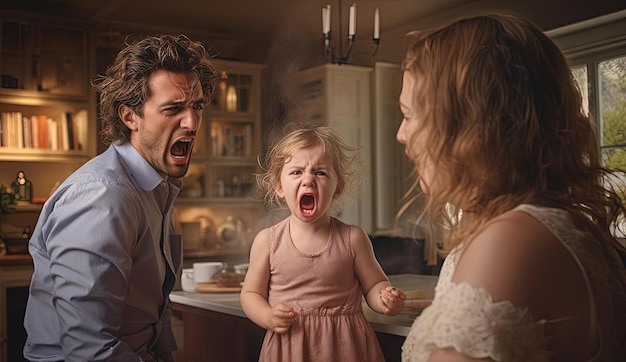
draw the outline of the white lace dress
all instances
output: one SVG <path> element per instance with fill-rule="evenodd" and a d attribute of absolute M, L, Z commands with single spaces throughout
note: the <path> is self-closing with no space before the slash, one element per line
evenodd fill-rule
<path fill-rule="evenodd" d="M 550 354 L 551 321 L 542 320 L 534 321 L 531 314 L 507 301 L 494 302 L 488 292 L 465 283 L 450 283 L 459 254 L 453 250 L 444 262 L 436 288 L 434 301 L 414 322 L 402 348 L 402 361 L 427 361 L 433 349 L 450 347 L 474 358 L 490 358 L 496 361 L 518 362 L 548 361 Z M 623 267 L 616 254 L 609 257 L 602 255 L 605 251 L 590 242 L 591 236 L 574 228 L 569 214 L 562 210 L 524 204 L 515 209 L 529 214 L 544 224 L 570 252 L 587 277 L 589 294 L 597 307 L 589 313 L 598 321 L 597 326 L 602 340 L 601 347 L 592 361 L 626 361 L 626 337 L 624 333 L 626 321 L 626 302 Z M 601 265 L 592 260 L 606 260 Z M 622 291 L 618 293 L 610 292 L 616 290 Z"/>

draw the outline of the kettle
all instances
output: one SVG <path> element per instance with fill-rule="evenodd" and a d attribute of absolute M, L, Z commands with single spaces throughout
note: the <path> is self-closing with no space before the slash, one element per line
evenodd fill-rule
<path fill-rule="evenodd" d="M 241 233 L 243 229 L 244 223 L 240 218 L 235 218 L 232 216 L 228 216 L 218 229 L 217 233 L 220 241 L 225 244 L 234 244 L 240 242 Z"/>

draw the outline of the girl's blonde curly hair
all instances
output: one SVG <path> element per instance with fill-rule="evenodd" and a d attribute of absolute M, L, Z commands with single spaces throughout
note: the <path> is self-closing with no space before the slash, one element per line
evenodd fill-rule
<path fill-rule="evenodd" d="M 280 184 L 280 177 L 283 166 L 291 157 L 296 150 L 322 145 L 326 155 L 331 161 L 338 178 L 337 189 L 335 200 L 331 209 L 332 213 L 340 211 L 347 196 L 356 197 L 361 181 L 361 176 L 365 170 L 363 162 L 358 159 L 357 153 L 359 148 L 348 145 L 340 134 L 332 128 L 328 127 L 304 123 L 287 123 L 282 135 L 272 146 L 259 163 L 263 172 L 256 175 L 257 186 L 264 197 L 267 208 L 286 208 L 286 201 L 277 194 L 277 189 Z"/>

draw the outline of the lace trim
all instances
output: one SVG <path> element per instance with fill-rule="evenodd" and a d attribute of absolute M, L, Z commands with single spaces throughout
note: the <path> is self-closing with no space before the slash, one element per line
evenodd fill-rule
<path fill-rule="evenodd" d="M 403 346 L 402 357 L 403 361 L 426 361 L 434 349 L 451 347 L 468 356 L 475 358 L 490 358 L 496 361 L 522 361 L 527 362 L 548 361 L 547 344 L 545 337 L 545 320 L 534 322 L 528 310 L 518 308 L 508 301 L 494 303 L 487 291 L 472 286 L 467 283 L 451 283 L 445 288 L 441 288 L 438 296 L 430 307 L 426 309 L 414 323 Z"/>

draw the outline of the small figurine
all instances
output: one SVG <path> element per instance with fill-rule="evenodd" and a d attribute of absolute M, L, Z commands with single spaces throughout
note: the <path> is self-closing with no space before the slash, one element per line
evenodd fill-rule
<path fill-rule="evenodd" d="M 32 200 L 32 186 L 31 181 L 27 179 L 23 171 L 19 171 L 17 174 L 17 178 L 12 182 L 11 186 L 11 190 L 13 194 L 14 200 L 18 203 L 23 202 L 30 203 Z"/>

